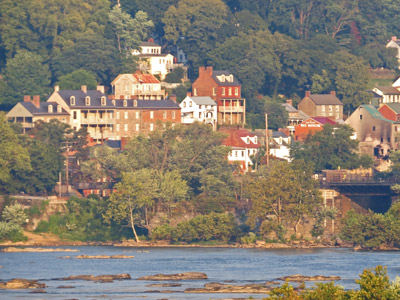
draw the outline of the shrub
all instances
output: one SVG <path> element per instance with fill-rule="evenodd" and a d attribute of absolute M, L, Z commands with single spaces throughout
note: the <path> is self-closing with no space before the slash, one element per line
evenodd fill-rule
<path fill-rule="evenodd" d="M 0 222 L 0 241 L 4 241 L 9 240 L 13 242 L 22 241 L 26 240 L 27 239 L 23 234 L 23 232 L 22 227 L 16 224 L 4 222 Z"/>

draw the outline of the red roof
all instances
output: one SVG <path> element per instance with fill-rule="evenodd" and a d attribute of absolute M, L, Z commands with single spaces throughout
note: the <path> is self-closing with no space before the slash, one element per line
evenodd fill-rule
<path fill-rule="evenodd" d="M 221 129 L 220 131 L 225 133 L 229 136 L 224 140 L 222 144 L 226 146 L 232 147 L 247 148 L 259 148 L 260 146 L 258 139 L 257 138 L 257 143 L 252 142 L 252 138 L 256 137 L 256 135 L 250 133 L 248 130 L 244 129 L 228 129 L 224 128 L 226 129 Z M 244 142 L 249 136 L 249 143 Z M 241 138 L 245 138 L 244 140 Z"/>
<path fill-rule="evenodd" d="M 137 73 L 132 74 L 137 81 L 141 83 L 160 83 L 160 82 L 156 77 L 151 74 L 144 74 L 139 71 L 135 72 Z"/>
<path fill-rule="evenodd" d="M 324 125 L 326 124 L 330 124 L 333 125 L 337 123 L 328 117 L 313 117 L 311 118 L 318 122 Z"/>

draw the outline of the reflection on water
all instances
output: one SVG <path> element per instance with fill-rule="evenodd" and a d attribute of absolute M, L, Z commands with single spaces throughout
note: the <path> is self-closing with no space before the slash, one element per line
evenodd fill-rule
<path fill-rule="evenodd" d="M 0 280 L 8 280 L 14 278 L 39 279 L 47 284 L 46 294 L 32 294 L 25 290 L 0 290 L 0 299 L 146 299 L 216 299 L 237 298 L 251 296 L 256 299 L 262 299 L 264 295 L 190 294 L 182 293 L 186 288 L 201 287 L 206 283 L 228 281 L 237 284 L 260 283 L 291 274 L 314 275 L 338 275 L 343 279 L 337 283 L 349 289 L 358 287 L 354 281 L 364 268 L 372 268 L 378 265 L 388 266 L 388 274 L 392 280 L 400 273 L 399 252 L 356 252 L 346 249 L 254 249 L 216 248 L 131 248 L 96 246 L 72 247 L 80 250 L 80 253 L 69 253 L 70 256 L 81 255 L 115 255 L 119 254 L 134 255 L 134 259 L 61 259 L 66 253 L 0 253 Z M 168 274 L 183 272 L 205 272 L 209 280 L 183 281 L 181 287 L 147 287 L 153 281 L 137 281 L 138 277 L 161 273 Z M 133 279 L 102 283 L 78 280 L 72 281 L 61 281 L 56 279 L 69 276 L 86 274 L 99 275 L 129 273 Z M 58 288 L 63 285 L 73 286 L 74 288 Z M 162 293 L 148 293 L 157 289 Z"/>

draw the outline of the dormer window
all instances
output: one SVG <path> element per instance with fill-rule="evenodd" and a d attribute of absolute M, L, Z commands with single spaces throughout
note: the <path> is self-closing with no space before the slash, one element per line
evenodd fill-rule
<path fill-rule="evenodd" d="M 247 137 L 247 144 L 250 144 L 250 139 L 251 138 Z"/>
<path fill-rule="evenodd" d="M 134 107 L 137 107 L 137 100 L 134 100 Z"/>
<path fill-rule="evenodd" d="M 57 112 L 60 113 L 62 112 L 62 108 L 61 105 L 57 105 Z"/>
<path fill-rule="evenodd" d="M 127 107 L 127 100 L 123 100 L 123 106 L 126 107 Z"/>
<path fill-rule="evenodd" d="M 112 101 L 113 106 L 117 105 L 116 104 L 115 100 L 112 100 Z"/>
<path fill-rule="evenodd" d="M 106 98 L 107 97 L 103 96 L 101 98 L 101 106 L 105 106 L 106 104 Z"/>
<path fill-rule="evenodd" d="M 221 82 L 225 82 L 225 76 L 223 73 L 220 78 L 222 79 L 220 80 Z"/>
<path fill-rule="evenodd" d="M 90 106 L 90 98 L 91 97 L 87 96 L 85 98 L 85 104 L 86 106 Z"/>
<path fill-rule="evenodd" d="M 71 96 L 70 99 L 70 105 L 73 106 L 75 105 L 75 96 Z"/>
<path fill-rule="evenodd" d="M 233 82 L 233 75 L 232 74 L 228 76 L 228 80 L 229 82 Z"/>
<path fill-rule="evenodd" d="M 48 107 L 48 112 L 51 113 L 53 112 L 53 107 L 54 106 L 50 105 Z"/>
<path fill-rule="evenodd" d="M 257 136 L 255 136 L 254 139 L 254 143 L 257 144 L 258 143 L 257 140 Z"/>

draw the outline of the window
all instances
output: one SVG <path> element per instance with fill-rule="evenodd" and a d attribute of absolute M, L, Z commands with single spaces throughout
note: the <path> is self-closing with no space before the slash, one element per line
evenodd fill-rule
<path fill-rule="evenodd" d="M 124 113 L 124 118 L 127 119 L 128 119 L 128 113 L 126 110 Z"/>
<path fill-rule="evenodd" d="M 152 123 L 150 123 L 150 131 L 153 131 L 154 129 L 154 124 Z"/>
<path fill-rule="evenodd" d="M 239 90 L 238 87 L 235 87 L 235 95 L 238 96 L 239 95 L 239 91 L 238 93 Z"/>
<path fill-rule="evenodd" d="M 197 88 L 193 88 L 193 95 L 196 96 L 197 96 Z"/>
<path fill-rule="evenodd" d="M 203 117 L 202 116 L 202 113 L 200 111 L 199 113 L 199 118 Z"/>
<path fill-rule="evenodd" d="M 139 124 L 136 124 L 135 127 L 136 131 L 139 131 L 140 127 L 139 129 Z"/>
<path fill-rule="evenodd" d="M 150 118 L 153 119 L 154 117 L 154 111 L 150 111 Z"/>
<path fill-rule="evenodd" d="M 76 120 L 77 118 L 77 111 L 73 111 L 73 119 Z"/>
<path fill-rule="evenodd" d="M 106 104 L 106 98 L 107 97 L 103 96 L 101 98 L 101 106 L 105 106 Z"/>
<path fill-rule="evenodd" d="M 163 119 L 166 119 L 167 117 L 167 112 L 165 111 L 163 111 Z"/>
<path fill-rule="evenodd" d="M 372 130 L 375 131 L 376 129 L 375 125 L 374 127 L 373 125 Z"/>
<path fill-rule="evenodd" d="M 186 108 L 186 102 L 183 102 L 183 108 Z"/>
<path fill-rule="evenodd" d="M 189 102 L 189 107 L 192 107 L 192 101 Z"/>
<path fill-rule="evenodd" d="M 120 124 L 116 124 L 116 131 L 119 131 L 120 129 Z"/>
<path fill-rule="evenodd" d="M 359 117 L 361 121 L 363 119 L 363 115 L 361 115 Z"/>
<path fill-rule="evenodd" d="M 123 106 L 126 107 L 127 107 L 127 100 L 123 100 Z"/>
<path fill-rule="evenodd" d="M 124 131 L 128 131 L 128 124 L 124 124 Z"/>
<path fill-rule="evenodd" d="M 333 109 L 332 105 L 329 105 L 329 111 L 331 112 Z"/>
<path fill-rule="evenodd" d="M 390 143 L 391 140 L 390 137 L 387 137 L 387 141 Z"/>
<path fill-rule="evenodd" d="M 118 110 L 116 113 L 116 119 L 120 119 L 120 113 Z"/>
<path fill-rule="evenodd" d="M 61 105 L 57 105 L 57 112 L 60 113 L 62 112 L 62 108 Z"/>
<path fill-rule="evenodd" d="M 91 97 L 87 96 L 85 98 L 85 104 L 86 106 L 90 106 L 90 98 Z"/>
<path fill-rule="evenodd" d="M 112 100 L 112 104 L 114 107 L 116 103 L 115 100 Z"/>
<path fill-rule="evenodd" d="M 235 151 L 235 157 L 238 157 L 238 151 Z"/>
<path fill-rule="evenodd" d="M 381 138 L 381 142 L 383 142 L 383 138 Z M 383 150 L 383 149 L 382 148 L 382 150 Z"/>
<path fill-rule="evenodd" d="M 245 151 L 241 151 L 241 156 L 244 157 L 245 155 Z"/>
<path fill-rule="evenodd" d="M 213 96 L 216 96 L 216 88 L 213 88 Z"/>
<path fill-rule="evenodd" d="M 136 119 L 139 119 L 140 116 L 139 111 L 136 111 L 135 114 Z"/>
<path fill-rule="evenodd" d="M 53 112 L 53 107 L 54 106 L 50 105 L 48 107 L 48 112 L 51 113 Z"/>
<path fill-rule="evenodd" d="M 134 107 L 137 107 L 137 100 L 134 100 Z"/>
<path fill-rule="evenodd" d="M 336 112 L 339 112 L 340 110 L 339 105 L 336 105 Z"/>
<path fill-rule="evenodd" d="M 225 95 L 225 88 L 222 88 L 222 95 Z"/>
<path fill-rule="evenodd" d="M 231 96 L 232 94 L 232 88 L 229 88 L 228 91 L 228 95 Z"/>
<path fill-rule="evenodd" d="M 73 106 L 75 105 L 75 96 L 71 96 L 70 99 L 70 105 Z"/>
<path fill-rule="evenodd" d="M 172 112 L 172 119 L 175 119 L 175 113 L 177 112 L 173 111 Z"/>

